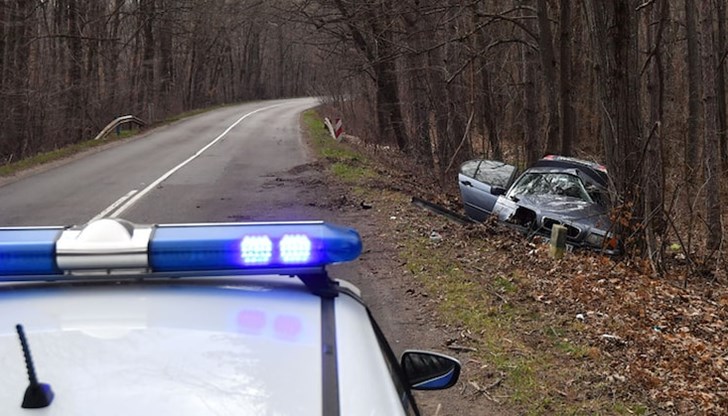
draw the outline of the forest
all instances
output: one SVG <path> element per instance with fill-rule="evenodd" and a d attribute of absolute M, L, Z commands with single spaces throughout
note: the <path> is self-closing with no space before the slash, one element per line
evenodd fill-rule
<path fill-rule="evenodd" d="M 322 97 L 329 111 L 344 119 L 347 132 L 370 145 L 393 149 L 410 157 L 444 187 L 453 186 L 459 163 L 474 157 L 501 159 L 524 166 L 549 152 L 600 161 L 608 167 L 613 184 L 615 231 L 631 254 L 649 259 L 654 271 L 661 274 L 666 252 L 677 248 L 693 271 L 709 273 L 721 258 L 723 242 L 722 174 L 728 166 L 725 71 L 726 45 L 726 6 L 722 0 L 610 0 L 279 0 L 1 0 L 0 11 L 0 165 L 93 137 L 104 125 L 119 115 L 133 114 L 152 123 L 191 109 L 247 100 L 310 95 Z"/>

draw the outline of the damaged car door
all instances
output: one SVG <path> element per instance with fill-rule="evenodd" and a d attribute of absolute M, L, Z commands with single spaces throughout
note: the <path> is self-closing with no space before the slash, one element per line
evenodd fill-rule
<path fill-rule="evenodd" d="M 484 221 L 492 212 L 498 198 L 505 194 L 515 178 L 518 170 L 513 166 L 497 161 L 477 159 L 465 162 L 461 165 L 458 177 L 459 181 L 459 188 L 466 212 L 468 216 L 478 221 Z"/>

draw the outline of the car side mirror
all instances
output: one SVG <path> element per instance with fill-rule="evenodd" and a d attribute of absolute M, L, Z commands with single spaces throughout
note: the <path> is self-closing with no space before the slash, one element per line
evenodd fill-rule
<path fill-rule="evenodd" d="M 503 195 L 506 193 L 506 189 L 501 187 L 496 186 L 492 186 L 494 187 L 491 187 L 491 194 L 496 196 Z"/>
<path fill-rule="evenodd" d="M 424 351 L 408 350 L 403 353 L 401 360 L 401 367 L 404 373 L 405 381 L 412 390 L 436 390 L 445 389 L 453 386 L 458 380 L 461 369 L 461 365 L 459 361 L 451 357 L 437 353 Z"/>

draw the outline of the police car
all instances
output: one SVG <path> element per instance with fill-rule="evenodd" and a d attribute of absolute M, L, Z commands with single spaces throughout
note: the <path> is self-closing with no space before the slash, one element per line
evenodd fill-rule
<path fill-rule="evenodd" d="M 356 231 L 321 222 L 294 222 L 137 225 L 118 219 L 101 219 L 79 227 L 34 227 L 0 228 L 0 415 L 390 415 L 419 414 L 410 390 L 444 389 L 456 384 L 461 369 L 458 360 L 433 352 L 406 351 L 398 361 L 352 283 L 328 277 L 326 265 L 354 260 L 361 253 L 361 241 Z"/>

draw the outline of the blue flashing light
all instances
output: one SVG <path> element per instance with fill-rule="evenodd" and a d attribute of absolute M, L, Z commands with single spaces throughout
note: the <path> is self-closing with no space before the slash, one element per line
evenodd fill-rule
<path fill-rule="evenodd" d="M 63 274 L 57 266 L 55 258 L 55 243 L 63 229 L 59 228 L 0 228 L 0 276 L 35 275 L 46 275 Z"/>
<path fill-rule="evenodd" d="M 207 270 L 219 270 L 304 267 L 322 267 L 329 264 L 355 260 L 361 252 L 362 245 L 359 235 L 355 230 L 336 226 L 320 222 L 273 222 L 271 223 L 209 224 L 187 225 L 161 225 L 156 228 L 149 244 L 149 264 L 154 272 L 165 272 Z"/>
<path fill-rule="evenodd" d="M 272 255 L 273 248 L 273 244 L 268 236 L 263 235 L 261 236 L 247 236 L 243 237 L 240 247 L 243 263 L 247 265 L 264 265 L 269 263 Z"/>
<path fill-rule="evenodd" d="M 296 235 L 287 234 L 282 237 L 279 243 L 279 247 L 281 260 L 284 264 L 306 264 L 310 258 L 312 246 L 311 241 L 307 236 L 302 234 Z"/>

